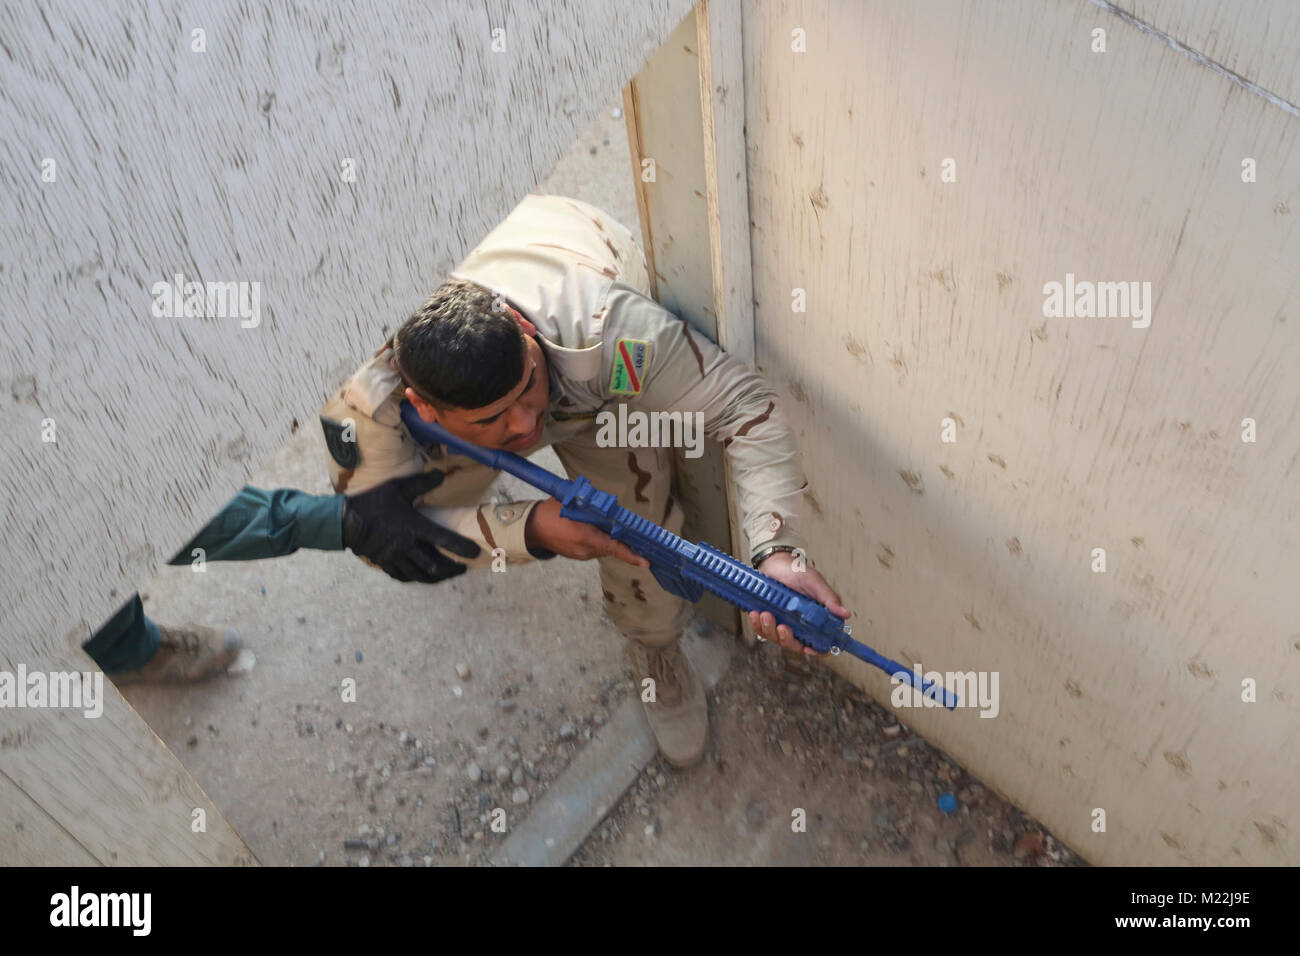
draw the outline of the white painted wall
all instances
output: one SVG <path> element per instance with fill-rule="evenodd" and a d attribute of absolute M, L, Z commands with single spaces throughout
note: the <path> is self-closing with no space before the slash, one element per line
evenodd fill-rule
<path fill-rule="evenodd" d="M 1293 3 L 1257 3 L 1275 29 L 1256 29 L 1233 2 L 1138 3 L 1169 22 L 1142 29 L 1086 0 L 1031 4 L 923 0 L 913 3 L 806 0 L 745 8 L 748 167 L 759 367 L 786 393 L 815 498 L 810 528 L 817 562 L 860 617 L 855 635 L 895 658 L 936 670 L 999 671 L 1000 712 L 909 710 L 900 716 L 1098 864 L 1300 864 L 1300 782 L 1290 758 L 1300 738 L 1300 473 L 1300 163 Z M 1146 330 L 1122 318 L 1044 318 L 1044 283 L 1078 278 L 1151 282 L 1154 316 Z M 1157 35 L 1166 27 L 1231 57 L 1234 71 L 1275 87 L 1270 98 L 1176 50 Z M 884 701 L 891 689 L 884 674 L 841 656 L 836 664 Z M 1093 28 L 1107 30 L 1107 53 L 1090 52 Z M 1242 183 L 1242 158 L 1255 158 L 1259 181 Z M 957 443 L 940 442 L 942 419 L 955 419 Z M 794 288 L 807 289 L 807 313 L 791 312 Z M 1257 420 L 1258 442 L 1240 441 L 1245 417 Z M 1257 681 L 1257 703 L 1242 703 L 1244 678 Z M 1090 570 L 1095 547 L 1106 548 L 1106 573 Z M 944 158 L 956 160 L 956 183 L 940 181 Z M 807 53 L 791 52 L 794 29 L 806 31 Z M 1106 833 L 1091 831 L 1095 807 L 1106 810 Z"/>

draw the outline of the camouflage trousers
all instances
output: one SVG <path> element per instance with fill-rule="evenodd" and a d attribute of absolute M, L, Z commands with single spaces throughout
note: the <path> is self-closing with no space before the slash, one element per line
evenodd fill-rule
<path fill-rule="evenodd" d="M 591 418 L 564 422 L 549 422 L 537 447 L 552 445 L 569 478 L 583 475 L 597 488 L 617 496 L 621 506 L 676 533 L 681 531 L 685 513 L 672 494 L 673 458 L 672 449 L 600 447 L 596 441 L 597 430 Z M 663 647 L 674 642 L 691 619 L 691 603 L 663 590 L 648 569 L 635 567 L 615 557 L 597 558 L 605 612 L 624 637 L 650 647 Z M 523 506 L 508 504 L 480 504 L 484 494 L 499 473 L 467 457 L 452 454 L 430 464 L 445 472 L 444 483 L 421 499 L 421 511 L 437 521 L 437 507 L 478 506 L 480 510 L 494 506 L 497 519 L 522 518 Z M 490 567 L 494 556 L 485 550 L 474 560 L 448 555 L 472 567 Z"/>

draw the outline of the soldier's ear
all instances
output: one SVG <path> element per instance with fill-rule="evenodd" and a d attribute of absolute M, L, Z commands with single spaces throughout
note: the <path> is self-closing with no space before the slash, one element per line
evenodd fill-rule
<path fill-rule="evenodd" d="M 407 387 L 404 392 L 404 396 L 412 405 L 416 410 L 422 420 L 432 423 L 437 423 L 438 417 L 436 408 L 430 403 L 419 397 L 412 387 Z"/>
<path fill-rule="evenodd" d="M 537 334 L 537 329 L 532 323 L 514 308 L 508 310 L 527 336 L 533 336 Z"/>

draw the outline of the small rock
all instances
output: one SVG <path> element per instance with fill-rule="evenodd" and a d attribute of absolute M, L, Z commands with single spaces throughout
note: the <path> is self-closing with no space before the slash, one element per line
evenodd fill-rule
<path fill-rule="evenodd" d="M 413 745 L 414 739 L 408 732 L 402 731 L 399 737 L 399 743 L 404 746 Z"/>
<path fill-rule="evenodd" d="M 528 791 L 524 787 L 520 786 L 515 788 L 512 794 L 512 803 L 516 805 L 522 805 L 528 803 L 530 798 Z"/>
<path fill-rule="evenodd" d="M 1023 833 L 1016 839 L 1013 852 L 1015 859 L 1031 862 L 1044 853 L 1045 849 L 1043 837 L 1039 832 L 1030 830 Z"/>
<path fill-rule="evenodd" d="M 917 781 L 910 781 L 908 785 L 908 790 L 913 794 L 919 796 L 923 794 L 923 787 L 921 783 Z"/>
<path fill-rule="evenodd" d="M 476 762 L 471 762 L 465 769 L 465 775 L 467 779 L 476 784 L 480 782 L 482 777 L 482 770 Z"/>
<path fill-rule="evenodd" d="M 658 836 L 660 829 L 658 821 L 654 821 L 646 825 L 644 829 L 644 833 L 647 838 L 654 838 Z"/>
<path fill-rule="evenodd" d="M 360 650 L 356 650 L 354 655 L 355 661 L 359 663 L 363 661 L 363 655 Z"/>
<path fill-rule="evenodd" d="M 306 622 L 306 617 L 305 613 L 301 612 L 296 612 L 295 617 L 296 621 L 301 624 Z"/>
<path fill-rule="evenodd" d="M 590 154 L 595 155 L 597 152 L 597 147 L 594 145 L 592 145 L 589 150 Z"/>
<path fill-rule="evenodd" d="M 891 738 L 896 737 L 901 733 L 901 726 L 897 724 L 889 725 L 883 728 L 884 735 Z"/>
<path fill-rule="evenodd" d="M 856 762 L 860 760 L 860 755 L 856 749 L 847 746 L 842 749 L 842 756 L 844 760 L 851 762 Z"/>
<path fill-rule="evenodd" d="M 504 784 L 511 779 L 512 775 L 510 768 L 503 764 L 496 766 L 495 774 L 496 780 L 500 783 Z"/>
<path fill-rule="evenodd" d="M 617 119 L 622 118 L 623 114 L 622 109 L 618 107 L 614 107 L 611 112 L 612 118 Z"/>
<path fill-rule="evenodd" d="M 423 758 L 423 766 L 431 768 L 436 765 L 436 758 L 430 755 Z"/>
<path fill-rule="evenodd" d="M 458 698 L 463 697 L 463 689 L 459 686 L 453 687 L 453 695 Z"/>
<path fill-rule="evenodd" d="M 508 713 L 515 711 L 518 705 L 516 700 L 510 698 L 506 698 L 499 701 L 499 706 L 503 712 Z"/>
<path fill-rule="evenodd" d="M 471 675 L 471 669 L 465 664 L 461 663 L 456 665 L 456 672 L 459 679 L 463 681 L 468 680 Z"/>
<path fill-rule="evenodd" d="M 786 757 L 790 757 L 793 752 L 793 747 L 788 740 L 782 738 L 779 742 L 779 746 L 782 752 Z"/>
<path fill-rule="evenodd" d="M 573 722 L 566 721 L 561 726 L 559 730 L 560 739 L 565 740 L 569 740 L 575 737 L 577 732 Z"/>
<path fill-rule="evenodd" d="M 511 775 L 511 781 L 513 785 L 517 787 L 523 785 L 525 778 L 525 774 L 522 767 L 516 767 Z"/>
<path fill-rule="evenodd" d="M 245 647 L 239 651 L 234 661 L 226 667 L 226 672 L 230 675 L 241 675 L 252 671 L 256 665 L 256 659 L 252 650 Z"/>
<path fill-rule="evenodd" d="M 760 805 L 755 802 L 752 802 L 747 805 L 745 812 L 746 822 L 753 827 L 757 827 L 761 825 L 764 818 L 764 814 Z"/>
<path fill-rule="evenodd" d="M 187 746 L 191 748 L 196 747 L 198 742 L 198 737 L 195 735 L 191 735 L 187 740 Z"/>

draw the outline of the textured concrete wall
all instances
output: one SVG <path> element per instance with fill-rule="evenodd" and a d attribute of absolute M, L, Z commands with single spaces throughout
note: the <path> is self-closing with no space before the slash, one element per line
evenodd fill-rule
<path fill-rule="evenodd" d="M 974 711 L 901 710 L 900 716 L 1098 863 L 1300 863 L 1300 783 L 1288 754 L 1300 734 L 1300 533 L 1300 294 L 1300 161 L 1293 3 L 1138 3 L 1147 23 L 1084 0 L 1043 3 L 807 1 L 764 4 L 745 16 L 747 135 L 759 367 L 788 395 L 811 482 L 813 557 L 859 615 L 855 636 L 926 671 L 999 671 L 999 714 L 991 720 Z M 1153 309 L 1147 329 L 1126 318 L 1045 317 L 1044 285 L 1077 279 L 1150 282 Z M 885 701 L 889 678 L 841 656 L 836 664 Z M 1257 442 L 1242 442 L 1244 418 L 1256 421 Z M 1243 159 L 1255 160 L 1256 182 L 1242 182 Z M 806 290 L 806 313 L 792 310 L 794 289 Z M 1093 548 L 1106 549 L 1105 572 L 1094 572 Z M 1093 52 L 1094 29 L 1106 30 L 1106 52 Z M 1106 811 L 1106 832 L 1093 831 L 1095 809 Z M 1256 702 L 1242 701 L 1246 679 L 1256 682 Z M 801 29 L 807 52 L 791 51 Z"/>
<path fill-rule="evenodd" d="M 11 3 L 0 9 L 0 413 L 5 465 L 0 540 L 0 670 L 81 671 L 93 667 L 78 645 L 240 487 L 255 466 L 300 428 L 314 429 L 322 397 L 422 301 L 456 261 L 516 204 L 691 9 L 685 0 L 651 0 L 624 11 L 595 0 L 566 3 L 136 4 L 77 0 L 64 4 Z M 101 719 L 50 708 L 3 711 L 0 727 L 0 863 L 251 863 L 252 856 L 195 782 L 108 683 Z M 154 284 L 228 283 L 246 299 L 197 299 L 195 314 L 170 315 Z M 193 812 L 207 813 L 207 831 L 192 829 Z"/>
<path fill-rule="evenodd" d="M 0 416 L 6 460 L 0 607 L 7 639 L 77 644 L 239 487 L 252 468 L 299 427 L 314 428 L 322 396 L 424 298 L 447 270 L 548 171 L 567 146 L 691 8 L 685 0 L 653 0 L 622 11 L 597 0 L 536 4 L 483 3 L 137 4 L 84 1 L 57 5 L 13 3 L 0 10 L 0 248 L 0 318 L 6 331 L 0 357 Z M 259 282 L 261 318 L 155 318 L 152 286 L 179 273 L 188 281 Z M 195 30 L 202 30 L 206 52 L 195 52 Z M 51 419 L 57 443 L 41 441 Z"/>

